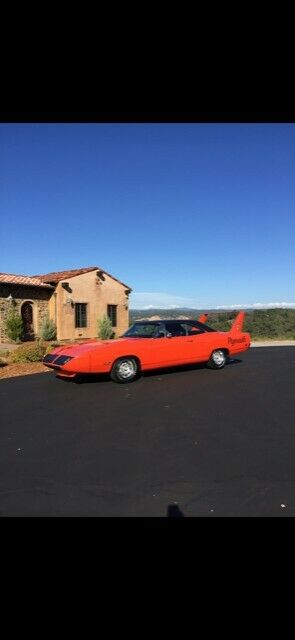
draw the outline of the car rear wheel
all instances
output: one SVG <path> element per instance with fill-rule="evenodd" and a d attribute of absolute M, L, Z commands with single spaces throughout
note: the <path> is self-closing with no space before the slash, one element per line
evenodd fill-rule
<path fill-rule="evenodd" d="M 210 358 L 208 362 L 208 367 L 212 368 L 213 369 L 220 369 L 224 367 L 226 363 L 227 357 L 225 351 L 221 349 L 218 349 L 213 351 Z"/>
<path fill-rule="evenodd" d="M 110 374 L 111 379 L 116 382 L 121 383 L 125 383 L 132 382 L 137 377 L 139 369 L 138 363 L 134 358 L 130 357 L 122 357 L 115 361 L 112 367 Z"/>

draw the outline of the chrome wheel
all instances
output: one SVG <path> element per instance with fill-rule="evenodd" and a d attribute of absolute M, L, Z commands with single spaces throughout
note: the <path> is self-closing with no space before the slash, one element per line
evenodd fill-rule
<path fill-rule="evenodd" d="M 212 354 L 212 358 L 214 362 L 217 366 L 220 366 L 225 363 L 225 355 L 223 351 L 219 350 L 217 350 Z"/>
<path fill-rule="evenodd" d="M 139 371 L 139 364 L 135 358 L 129 357 L 122 357 L 117 360 L 113 365 L 110 374 L 111 379 L 118 383 L 131 382 L 136 378 Z"/>
<path fill-rule="evenodd" d="M 121 361 L 121 362 L 118 367 L 117 372 L 120 376 L 124 379 L 130 378 L 132 376 L 136 373 L 136 369 L 134 361 L 130 360 L 125 360 L 127 361 Z"/>
<path fill-rule="evenodd" d="M 214 350 L 208 362 L 208 366 L 211 368 L 216 369 L 223 368 L 226 363 L 227 356 L 225 351 L 221 349 Z"/>

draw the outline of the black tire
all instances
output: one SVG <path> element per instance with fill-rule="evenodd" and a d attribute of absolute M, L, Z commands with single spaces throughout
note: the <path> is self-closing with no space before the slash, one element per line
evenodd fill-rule
<path fill-rule="evenodd" d="M 123 384 L 132 382 L 137 378 L 139 371 L 139 366 L 137 361 L 135 358 L 126 356 L 127 357 L 122 357 L 115 361 L 112 367 L 110 374 L 111 379 L 115 382 Z"/>
<path fill-rule="evenodd" d="M 226 363 L 227 359 L 227 355 L 225 351 L 222 349 L 217 349 L 212 352 L 212 353 L 210 358 L 207 364 L 208 367 L 212 369 L 220 369 L 224 367 Z"/>

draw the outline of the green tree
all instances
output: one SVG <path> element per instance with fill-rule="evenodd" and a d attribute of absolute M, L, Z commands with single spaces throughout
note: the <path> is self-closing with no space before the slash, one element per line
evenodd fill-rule
<path fill-rule="evenodd" d="M 46 341 L 55 340 L 56 338 L 56 326 L 54 322 L 50 319 L 48 315 L 47 314 L 43 320 L 40 331 L 40 338 Z"/>
<path fill-rule="evenodd" d="M 112 339 L 114 337 L 114 333 L 112 323 L 109 317 L 105 315 L 100 319 L 98 319 L 98 337 L 102 340 Z"/>
<path fill-rule="evenodd" d="M 6 320 L 4 324 L 7 335 L 10 339 L 16 342 L 20 342 L 21 338 L 23 335 L 24 328 L 23 321 L 20 315 L 14 310 L 10 311 Z"/>

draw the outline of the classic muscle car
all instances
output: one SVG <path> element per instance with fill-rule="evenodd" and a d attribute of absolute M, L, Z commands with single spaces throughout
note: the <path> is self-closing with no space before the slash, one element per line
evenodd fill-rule
<path fill-rule="evenodd" d="M 113 381 L 120 383 L 129 383 L 138 377 L 140 373 L 149 370 L 193 363 L 207 362 L 208 367 L 215 369 L 223 369 L 228 357 L 247 350 L 250 345 L 250 334 L 242 331 L 245 312 L 239 312 L 228 332 L 217 331 L 206 324 L 207 315 L 203 314 L 198 320 L 174 320 L 140 321 L 135 322 L 121 338 L 103 341 L 98 339 L 87 342 L 57 347 L 44 357 L 43 361 L 44 365 L 55 370 L 59 377 L 74 378 L 79 374 L 102 373 L 108 373 Z"/>

